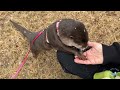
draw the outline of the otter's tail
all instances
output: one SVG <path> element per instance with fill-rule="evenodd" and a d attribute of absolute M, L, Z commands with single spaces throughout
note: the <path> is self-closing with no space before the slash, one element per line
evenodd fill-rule
<path fill-rule="evenodd" d="M 29 31 L 25 28 L 20 25 L 19 25 L 15 22 L 11 20 L 10 21 L 18 31 L 19 31 L 26 37 L 27 37 L 28 40 L 32 39 L 31 38 L 31 36 L 35 36 L 31 34 L 35 34 L 36 33 Z"/>

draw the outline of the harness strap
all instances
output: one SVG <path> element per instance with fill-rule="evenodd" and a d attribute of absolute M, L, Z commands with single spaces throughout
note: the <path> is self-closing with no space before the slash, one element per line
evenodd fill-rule
<path fill-rule="evenodd" d="M 60 36 L 59 31 L 59 24 L 61 21 L 62 20 L 59 21 L 56 23 L 57 35 Z"/>
<path fill-rule="evenodd" d="M 59 24 L 61 21 L 60 19 L 56 24 L 57 35 L 60 36 L 59 31 Z M 47 30 L 46 32 L 46 42 L 49 43 L 48 37 L 47 34 Z"/>

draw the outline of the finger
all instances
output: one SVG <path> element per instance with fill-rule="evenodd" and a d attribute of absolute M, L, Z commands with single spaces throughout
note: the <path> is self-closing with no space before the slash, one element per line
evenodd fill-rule
<path fill-rule="evenodd" d="M 79 57 L 77 56 L 75 56 L 75 59 L 79 59 Z"/>
<path fill-rule="evenodd" d="M 94 46 L 95 42 L 92 42 L 88 41 L 88 46 Z"/>
<path fill-rule="evenodd" d="M 75 56 L 75 58 L 78 58 L 78 56 Z"/>
<path fill-rule="evenodd" d="M 74 61 L 78 61 L 82 59 L 79 58 L 75 58 Z"/>
<path fill-rule="evenodd" d="M 74 62 L 80 64 L 90 64 L 92 63 L 88 60 L 86 60 L 74 59 Z"/>
<path fill-rule="evenodd" d="M 85 52 L 82 54 L 85 56 L 88 54 Z"/>

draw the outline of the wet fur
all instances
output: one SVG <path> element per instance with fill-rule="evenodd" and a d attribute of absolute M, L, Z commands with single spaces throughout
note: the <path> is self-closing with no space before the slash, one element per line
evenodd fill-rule
<path fill-rule="evenodd" d="M 59 26 L 58 30 L 59 28 L 59 34 L 60 36 L 57 35 L 56 24 L 59 21 L 57 21 L 53 23 L 45 29 L 44 30 L 43 35 L 42 33 L 40 37 L 38 37 L 38 38 L 35 42 L 31 48 L 31 50 L 33 54 L 34 57 L 37 57 L 39 53 L 43 50 L 51 50 L 52 48 L 56 48 L 54 49 L 64 51 L 66 52 L 73 53 L 73 54 L 78 56 L 79 58 L 86 59 L 82 54 L 82 48 L 86 47 L 87 46 L 88 38 L 88 34 L 86 29 L 83 23 L 80 22 L 72 19 L 62 19 L 60 22 Z M 27 39 L 30 43 L 31 43 L 34 38 L 39 32 L 31 32 L 25 28 L 19 25 L 15 22 L 11 20 L 10 20 L 11 22 L 17 30 L 21 32 Z M 47 32 L 47 38 L 48 36 L 49 43 L 46 42 L 46 34 Z"/>

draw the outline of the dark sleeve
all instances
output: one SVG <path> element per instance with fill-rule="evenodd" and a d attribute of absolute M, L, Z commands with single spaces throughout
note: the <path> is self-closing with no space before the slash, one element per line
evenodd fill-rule
<path fill-rule="evenodd" d="M 103 55 L 104 61 L 103 59 L 103 64 L 114 63 L 120 64 L 120 43 L 115 42 L 110 46 L 109 46 L 102 44 L 103 48 Z"/>

